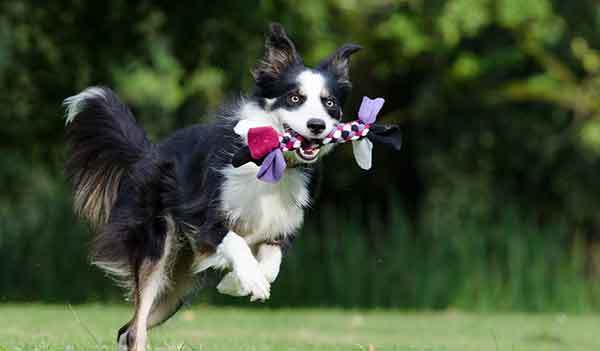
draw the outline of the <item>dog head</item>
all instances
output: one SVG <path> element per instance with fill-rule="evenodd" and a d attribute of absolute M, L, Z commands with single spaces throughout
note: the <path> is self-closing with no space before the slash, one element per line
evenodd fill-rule
<path fill-rule="evenodd" d="M 294 152 L 295 160 L 302 163 L 314 162 L 326 149 L 311 148 L 311 143 L 326 137 L 342 117 L 342 107 L 351 88 L 349 77 L 350 56 L 362 47 L 352 44 L 343 45 L 314 68 L 305 67 L 302 59 L 281 24 L 272 24 L 266 37 L 264 57 L 260 60 L 252 72 L 255 82 L 254 96 L 257 100 L 260 107 L 269 118 L 273 127 L 281 131 L 290 129 L 302 135 L 306 140 L 307 146 Z"/>

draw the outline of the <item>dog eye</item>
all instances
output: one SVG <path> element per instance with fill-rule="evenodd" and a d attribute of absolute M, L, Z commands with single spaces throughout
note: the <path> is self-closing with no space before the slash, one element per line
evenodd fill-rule
<path fill-rule="evenodd" d="M 292 94 L 288 96 L 288 101 L 291 105 L 295 105 L 300 103 L 302 100 L 302 98 L 297 94 Z"/>
<path fill-rule="evenodd" d="M 327 108 L 331 108 L 335 107 L 336 104 L 334 100 L 330 99 L 327 99 L 325 102 L 325 104 Z"/>

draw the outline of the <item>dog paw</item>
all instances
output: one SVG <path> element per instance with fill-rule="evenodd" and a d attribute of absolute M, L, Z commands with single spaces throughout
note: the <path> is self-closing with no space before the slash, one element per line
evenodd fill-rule
<path fill-rule="evenodd" d="M 133 336 L 129 330 L 128 330 L 121 334 L 120 334 L 118 338 L 117 351 L 130 351 L 134 349 L 135 340 Z M 143 348 L 145 345 L 141 347 Z"/>
<path fill-rule="evenodd" d="M 220 293 L 232 296 L 240 297 L 241 296 L 246 296 L 250 294 L 250 291 L 242 288 L 240 281 L 236 275 L 232 271 L 231 273 L 226 274 L 220 282 L 217 287 L 217 289 Z"/>
<path fill-rule="evenodd" d="M 270 283 L 273 283 L 276 279 L 278 275 L 279 271 L 279 266 L 275 266 L 269 262 L 265 263 L 261 262 L 259 265 L 261 271 L 266 280 Z"/>
<path fill-rule="evenodd" d="M 270 298 L 270 284 L 266 279 L 263 273 L 260 269 L 257 262 L 255 261 L 251 264 L 238 267 L 233 270 L 240 282 L 241 290 L 249 291 L 251 296 L 251 301 L 255 301 L 259 300 L 264 301 Z"/>
<path fill-rule="evenodd" d="M 117 347 L 117 351 L 129 351 L 129 348 L 127 344 L 127 340 L 128 332 L 126 332 L 120 336 L 119 337 Z"/>

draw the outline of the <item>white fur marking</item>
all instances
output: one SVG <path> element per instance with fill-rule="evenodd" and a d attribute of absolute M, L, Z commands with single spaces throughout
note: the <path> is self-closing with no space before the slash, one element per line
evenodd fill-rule
<path fill-rule="evenodd" d="M 280 182 L 273 184 L 261 181 L 256 178 L 258 167 L 251 162 L 239 168 L 228 167 L 223 170 L 225 177 L 222 187 L 221 198 L 221 207 L 228 217 L 231 228 L 235 228 L 237 233 L 244 236 L 249 244 L 257 243 L 276 238 L 281 235 L 289 235 L 299 228 L 303 221 L 303 207 L 309 206 L 310 200 L 307 184 L 309 179 L 305 172 L 294 168 L 287 169 L 285 175 Z"/>
<path fill-rule="evenodd" d="M 266 105 L 267 109 L 271 109 L 276 100 L 277 99 L 273 98 L 271 99 L 267 98 L 265 99 L 266 101 Z"/>
<path fill-rule="evenodd" d="M 76 95 L 66 98 L 63 102 L 63 106 L 66 106 L 66 120 L 65 124 L 72 122 L 76 115 L 82 111 L 85 107 L 86 100 L 93 98 L 100 97 L 106 100 L 105 90 L 99 87 L 90 87 Z"/>
<path fill-rule="evenodd" d="M 306 70 L 298 75 L 298 81 L 300 84 L 300 93 L 304 95 L 313 97 L 316 96 L 321 97 L 325 89 L 325 78 L 321 74 L 314 72 L 310 70 Z"/>

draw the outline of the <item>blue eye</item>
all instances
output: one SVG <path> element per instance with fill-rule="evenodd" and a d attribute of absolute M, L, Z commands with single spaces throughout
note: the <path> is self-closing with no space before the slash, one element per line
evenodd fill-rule
<path fill-rule="evenodd" d="M 334 100 L 330 99 L 327 99 L 325 103 L 326 107 L 331 108 L 335 107 L 336 104 Z"/>

